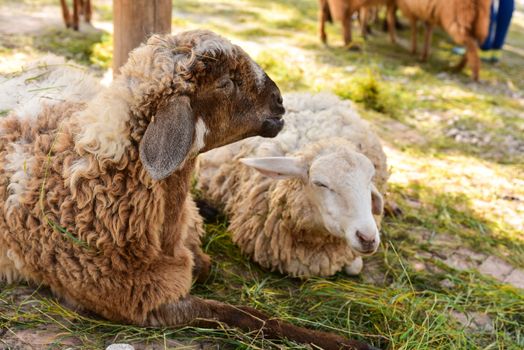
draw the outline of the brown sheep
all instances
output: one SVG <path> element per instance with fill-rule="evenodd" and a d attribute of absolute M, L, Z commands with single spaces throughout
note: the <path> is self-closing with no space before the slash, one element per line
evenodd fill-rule
<path fill-rule="evenodd" d="M 327 38 L 325 30 L 325 25 L 326 21 L 332 22 L 333 20 L 340 21 L 342 25 L 344 42 L 345 46 L 350 46 L 352 41 L 352 30 L 351 26 L 352 22 L 352 16 L 355 11 L 381 5 L 385 5 L 389 8 L 392 4 L 392 0 L 319 0 L 319 13 L 318 17 L 319 25 L 319 32 L 321 40 L 325 45 L 327 42 Z M 364 38 L 367 36 L 366 29 L 368 15 L 366 10 L 362 12 L 361 24 L 362 34 Z M 388 26 L 391 27 L 395 22 L 394 11 L 388 11 Z M 392 35 L 391 39 L 393 42 L 394 38 Z"/>
<path fill-rule="evenodd" d="M 201 327 L 217 326 L 218 322 L 246 330 L 259 330 L 268 337 L 285 337 L 299 342 L 315 344 L 325 349 L 372 349 L 367 345 L 332 334 L 304 329 L 269 317 L 250 307 L 238 307 L 189 295 L 192 279 L 205 271 L 207 257 L 200 249 L 200 218 L 189 194 L 191 176 L 197 154 L 254 135 L 273 137 L 282 129 L 284 109 L 279 89 L 258 65 L 239 47 L 209 31 L 191 31 L 175 35 L 155 35 L 134 51 L 111 86 L 88 101 L 55 99 L 31 115 L 19 115 L 15 111 L 0 121 L 0 202 L 3 210 L 0 216 L 0 278 L 45 285 L 70 304 L 92 311 L 110 320 L 144 326 L 172 326 L 193 325 Z M 74 75 L 62 66 L 64 76 Z"/>
<path fill-rule="evenodd" d="M 490 8 L 491 0 L 395 0 L 395 4 L 411 22 L 412 33 L 411 42 L 411 50 L 414 55 L 417 51 L 417 21 L 422 20 L 425 24 L 425 35 L 424 46 L 421 58 L 422 62 L 428 59 L 431 42 L 432 32 L 435 25 L 441 26 L 452 38 L 458 44 L 466 46 L 466 53 L 457 67 L 457 70 L 462 70 L 468 63 L 472 70 L 472 76 L 475 81 L 479 80 L 480 60 L 478 54 L 478 45 L 484 41 L 488 33 Z M 389 28 L 390 33 L 395 37 L 395 27 L 390 25 Z"/>

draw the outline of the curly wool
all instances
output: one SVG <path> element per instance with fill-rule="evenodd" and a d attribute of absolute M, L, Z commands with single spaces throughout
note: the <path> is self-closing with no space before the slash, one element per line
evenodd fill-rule
<path fill-rule="evenodd" d="M 367 156 L 373 163 L 376 171 L 373 182 L 381 193 L 385 193 L 388 174 L 386 159 L 379 140 L 367 123 L 360 118 L 350 102 L 340 100 L 334 95 L 324 93 L 315 95 L 305 94 L 290 94 L 284 97 L 287 112 L 285 129 L 273 140 L 254 138 L 208 152 L 199 157 L 198 186 L 206 200 L 223 209 L 230 217 L 230 228 L 234 241 L 244 253 L 266 268 L 299 277 L 332 275 L 351 263 L 356 257 L 344 239 L 334 236 L 311 221 L 314 211 L 304 193 L 302 181 L 298 179 L 276 180 L 264 176 L 255 170 L 238 162 L 240 158 L 256 156 L 261 157 L 296 155 L 303 156 L 308 165 L 319 153 L 342 147 L 357 150 Z M 374 217 L 379 225 L 381 217 Z"/>
<path fill-rule="evenodd" d="M 199 57 L 205 48 L 207 56 L 233 54 L 237 48 L 210 32 L 194 31 L 175 36 L 154 36 L 144 45 L 132 52 L 129 62 L 122 68 L 122 73 L 109 88 L 76 89 L 77 99 L 72 99 L 64 88 L 62 97 L 69 99 L 47 102 L 45 97 L 35 97 L 40 105 L 31 118 L 21 117 L 16 108 L 0 122 L 0 204 L 3 210 L 0 216 L 0 279 L 11 281 L 23 280 L 49 286 L 55 294 L 76 305 L 95 312 L 111 320 L 143 324 L 151 311 L 168 302 L 175 302 L 189 294 L 195 255 L 200 249 L 200 237 L 203 232 L 201 219 L 188 192 L 188 182 L 195 160 L 187 161 L 179 171 L 165 181 L 152 182 L 139 159 L 138 144 L 158 103 L 164 96 L 194 89 L 193 78 L 205 69 Z M 44 65 L 48 77 L 59 77 L 64 84 L 72 86 L 78 77 L 77 68 L 69 65 Z M 21 94 L 0 105 L 9 109 L 26 98 Z M 17 78 L 19 89 L 31 90 L 29 84 L 21 83 L 28 77 L 25 73 Z M 49 84 L 43 75 L 38 83 Z M 176 50 L 182 51 L 179 55 L 171 55 Z"/>
<path fill-rule="evenodd" d="M 99 94 L 86 109 L 77 115 L 78 123 L 81 127 L 79 134 L 76 139 L 76 146 L 79 153 L 85 151 L 94 154 L 98 157 L 116 162 L 120 160 L 130 142 L 127 136 L 131 131 L 131 125 L 134 121 L 129 118 L 134 113 L 142 115 L 147 119 L 141 121 L 144 128 L 150 120 L 152 111 L 151 103 L 171 94 L 183 95 L 195 91 L 195 79 L 205 70 L 205 65 L 200 59 L 205 51 L 207 55 L 219 54 L 226 56 L 232 56 L 239 50 L 231 45 L 225 45 L 214 42 L 215 33 L 200 31 L 200 35 L 168 36 L 154 35 L 138 50 L 133 51 L 127 64 L 120 69 L 121 73 L 127 79 L 116 79 L 113 83 L 112 87 L 103 94 Z M 136 138 L 142 135 L 132 135 Z"/>

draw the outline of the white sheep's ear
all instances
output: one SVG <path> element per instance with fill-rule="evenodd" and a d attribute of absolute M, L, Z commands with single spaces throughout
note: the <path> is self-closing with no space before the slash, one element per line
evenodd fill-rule
<path fill-rule="evenodd" d="M 264 175 L 277 179 L 285 179 L 295 177 L 307 179 L 307 169 L 306 165 L 302 159 L 298 157 L 263 157 L 259 158 L 244 158 L 240 159 L 240 162 L 255 169 Z"/>
<path fill-rule="evenodd" d="M 372 213 L 375 215 L 382 215 L 384 206 L 383 199 L 382 195 L 380 193 L 376 187 L 373 184 L 371 185 L 372 189 L 371 193 L 372 199 Z"/>
<path fill-rule="evenodd" d="M 186 96 L 181 96 L 173 98 L 168 104 L 158 109 L 156 114 L 152 119 L 145 132 L 139 146 L 140 158 L 145 168 L 151 177 L 155 180 L 162 180 L 177 170 L 179 166 L 183 163 L 191 148 L 193 141 L 195 125 L 193 112 L 190 105 L 190 99 Z"/>

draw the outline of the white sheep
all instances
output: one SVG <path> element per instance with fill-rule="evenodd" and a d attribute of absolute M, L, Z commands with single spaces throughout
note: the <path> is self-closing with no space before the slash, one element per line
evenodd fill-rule
<path fill-rule="evenodd" d="M 366 122 L 362 120 L 349 102 L 339 100 L 335 95 L 325 94 L 294 94 L 285 96 L 286 116 L 286 128 L 274 139 L 253 138 L 211 151 L 199 157 L 198 188 L 202 191 L 203 197 L 214 205 L 222 206 L 230 217 L 230 229 L 234 241 L 242 251 L 264 267 L 298 277 L 329 276 L 344 268 L 349 275 L 358 274 L 362 267 L 362 255 L 374 254 L 380 242 L 378 227 L 383 209 L 382 195 L 385 191 L 388 174 L 385 155 L 378 138 Z"/>
<path fill-rule="evenodd" d="M 205 273 L 209 258 L 200 249 L 201 220 L 188 191 L 196 157 L 200 153 L 253 135 L 274 136 L 282 129 L 281 116 L 284 112 L 280 91 L 258 65 L 239 47 L 211 32 L 196 30 L 173 35 L 155 35 L 134 51 L 108 89 L 97 88 L 76 68 L 61 64 L 47 66 L 44 71 L 28 71 L 0 83 L 25 93 L 12 93 L 0 102 L 0 110 L 12 110 L 0 123 L 0 280 L 20 280 L 49 286 L 54 293 L 68 302 L 115 321 L 147 326 L 217 326 L 218 322 L 248 330 L 259 330 L 270 337 L 284 337 L 330 349 L 348 348 L 371 349 L 366 345 L 336 335 L 304 329 L 269 317 L 250 307 L 239 307 L 191 296 L 190 289 L 193 278 Z"/>

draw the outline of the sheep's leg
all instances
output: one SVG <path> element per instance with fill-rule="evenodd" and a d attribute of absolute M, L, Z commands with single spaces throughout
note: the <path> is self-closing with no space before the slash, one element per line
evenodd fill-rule
<path fill-rule="evenodd" d="M 232 327 L 236 327 L 246 331 L 251 331 L 268 338 L 284 338 L 304 344 L 313 344 L 327 350 L 349 349 L 360 350 L 373 350 L 374 348 L 366 344 L 329 333 L 301 328 L 280 320 L 269 317 L 257 310 L 246 306 L 234 306 L 216 301 L 202 299 L 195 297 L 189 296 L 175 303 L 166 304 L 148 314 L 143 326 L 182 326 L 189 325 L 198 327 L 217 328 L 222 324 Z"/>
<path fill-rule="evenodd" d="M 85 12 L 84 11 L 84 0 L 78 0 L 79 4 L 79 16 L 83 16 Z"/>
<path fill-rule="evenodd" d="M 417 20 L 416 18 L 412 18 L 410 19 L 411 27 L 411 52 L 412 54 L 416 54 L 417 52 Z"/>
<path fill-rule="evenodd" d="M 85 22 L 87 23 L 91 23 L 92 13 L 91 0 L 84 0 L 84 14 Z"/>
<path fill-rule="evenodd" d="M 352 42 L 352 20 L 351 15 L 352 17 L 352 12 L 348 10 L 344 14 L 342 22 L 343 30 L 344 45 L 348 47 L 349 47 Z"/>
<path fill-rule="evenodd" d="M 434 28 L 432 24 L 426 21 L 425 26 L 425 31 L 424 46 L 423 51 L 421 56 L 421 60 L 422 62 L 426 62 L 429 56 L 430 51 L 431 47 L 431 43 L 433 31 L 433 27 Z"/>
<path fill-rule="evenodd" d="M 319 24 L 319 32 L 320 38 L 323 44 L 327 44 L 327 36 L 325 30 L 325 24 L 329 17 L 329 6 L 327 2 L 327 0 L 320 0 L 319 3 L 319 16 L 318 14 L 319 20 L 318 18 Z"/>
<path fill-rule="evenodd" d="M 362 257 L 359 256 L 354 259 L 350 264 L 344 267 L 344 271 L 350 276 L 354 276 L 359 275 L 362 270 L 363 266 L 363 262 Z"/>
<path fill-rule="evenodd" d="M 387 25 L 390 37 L 391 42 L 396 45 L 396 32 L 395 17 L 396 7 L 393 5 L 388 5 L 387 8 Z"/>
<path fill-rule="evenodd" d="M 360 9 L 359 13 L 359 17 L 361 29 L 361 34 L 364 39 L 367 39 L 367 36 L 369 28 L 368 24 L 369 20 L 369 14 L 370 10 L 368 7 L 364 7 Z"/>
<path fill-rule="evenodd" d="M 79 16 L 80 4 L 80 0 L 73 0 L 73 21 L 72 26 L 74 30 L 78 31 L 79 29 Z"/>
<path fill-rule="evenodd" d="M 67 5 L 66 0 L 60 0 L 64 22 L 66 26 L 66 28 L 70 28 L 72 26 L 70 13 Z"/>
<path fill-rule="evenodd" d="M 480 63 L 480 59 L 478 53 L 478 45 L 476 40 L 472 37 L 468 37 L 465 41 L 466 47 L 466 59 L 472 70 L 472 77 L 474 81 L 479 81 Z"/>
<path fill-rule="evenodd" d="M 201 283 L 205 282 L 209 275 L 211 266 L 211 259 L 208 254 L 204 253 L 200 245 L 200 241 L 197 243 L 192 243 L 187 246 L 193 254 L 193 259 L 194 263 L 193 270 L 193 276 L 197 281 L 197 282 Z"/>
<path fill-rule="evenodd" d="M 188 196 L 186 200 L 186 207 L 182 215 L 181 220 L 187 223 L 187 231 L 185 238 L 184 245 L 192 252 L 194 265 L 193 268 L 193 278 L 196 278 L 198 282 L 204 282 L 208 277 L 211 265 L 211 259 L 208 255 L 204 253 L 201 247 L 201 239 L 204 235 L 203 221 L 195 202 L 191 196 Z M 167 246 L 166 249 L 170 249 Z"/>
<path fill-rule="evenodd" d="M 474 81 L 479 81 L 480 63 L 480 59 L 478 55 L 478 45 L 475 39 L 471 37 L 467 37 L 462 40 L 457 40 L 461 38 L 454 38 L 457 43 L 462 44 L 466 47 L 466 52 L 459 63 L 452 69 L 456 72 L 459 72 L 463 70 L 468 63 L 472 70 L 472 77 Z"/>

